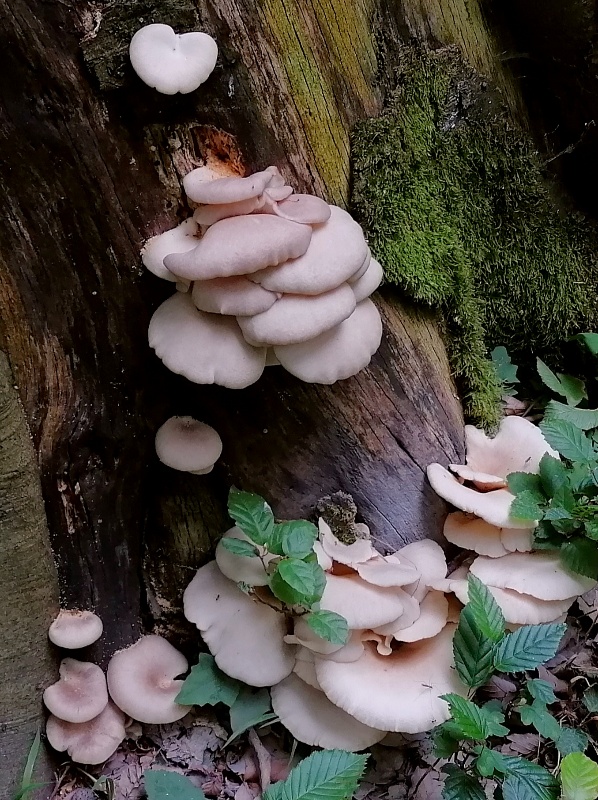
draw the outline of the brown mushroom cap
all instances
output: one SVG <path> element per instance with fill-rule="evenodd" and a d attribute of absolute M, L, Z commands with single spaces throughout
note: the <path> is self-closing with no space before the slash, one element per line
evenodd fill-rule
<path fill-rule="evenodd" d="M 90 645 L 99 639 L 103 631 L 103 625 L 101 619 L 92 612 L 88 611 L 62 609 L 50 626 L 48 634 L 50 641 L 54 644 L 64 649 L 79 649 Z"/>
<path fill-rule="evenodd" d="M 50 745 L 59 752 L 66 752 L 75 763 L 96 765 L 104 762 L 114 753 L 126 736 L 125 725 L 125 714 L 110 701 L 101 713 L 90 721 L 82 723 L 72 723 L 61 720 L 54 716 L 50 716 L 47 722 L 46 733 Z"/>
<path fill-rule="evenodd" d="M 177 416 L 169 418 L 158 430 L 155 439 L 155 446 L 158 457 L 162 463 L 176 470 L 189 472 L 195 474 L 204 474 L 209 473 L 220 456 L 222 451 L 222 441 L 218 433 L 211 427 L 189 416 Z"/>
<path fill-rule="evenodd" d="M 236 276 L 227 278 L 220 278 L 204 281 L 194 281 L 191 298 L 198 309 L 205 312 L 235 316 L 249 316 L 265 312 L 279 299 L 279 295 L 268 291 L 244 276 Z"/>
<path fill-rule="evenodd" d="M 98 716 L 104 709 L 108 702 L 108 695 L 105 676 L 101 668 L 93 663 L 82 662 L 71 658 L 62 659 L 59 670 L 60 680 L 45 689 L 43 696 L 44 703 L 52 715 L 63 721 L 74 723 L 82 723 L 87 722 Z"/>
<path fill-rule="evenodd" d="M 177 680 L 176 676 L 184 674 L 188 668 L 187 659 L 166 640 L 156 634 L 143 637 L 133 645 L 114 654 L 108 666 L 107 677 L 108 687 L 110 695 L 119 708 L 129 716 L 138 721 L 151 724 L 165 724 L 177 721 L 190 711 L 190 707 L 174 702 L 183 684 L 183 680 Z"/>
<path fill-rule="evenodd" d="M 195 383 L 206 384 L 216 384 L 235 389 L 245 388 L 259 379 L 265 366 L 266 348 L 254 348 L 246 342 L 237 323 L 234 318 L 201 312 L 195 307 L 189 294 L 177 293 L 163 303 L 152 316 L 149 328 L 149 344 L 168 369 Z"/>

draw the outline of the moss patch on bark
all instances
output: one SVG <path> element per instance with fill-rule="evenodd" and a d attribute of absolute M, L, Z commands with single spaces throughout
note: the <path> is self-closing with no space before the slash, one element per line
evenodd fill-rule
<path fill-rule="evenodd" d="M 499 95 L 461 59 L 456 47 L 427 52 L 405 47 L 398 75 L 398 87 L 382 115 L 359 124 L 353 133 L 353 211 L 367 230 L 373 253 L 384 266 L 386 277 L 415 299 L 441 310 L 446 320 L 452 366 L 460 382 L 467 415 L 476 422 L 492 427 L 498 412 L 499 389 L 487 350 L 502 343 L 519 360 L 534 354 L 558 360 L 559 345 L 574 332 L 597 326 L 598 226 L 567 207 L 545 175 L 541 159 L 531 140 L 510 121 Z"/>

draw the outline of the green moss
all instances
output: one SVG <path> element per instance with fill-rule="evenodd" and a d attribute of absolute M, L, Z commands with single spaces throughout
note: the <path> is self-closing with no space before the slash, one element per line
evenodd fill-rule
<path fill-rule="evenodd" d="M 576 331 L 597 326 L 596 290 L 598 279 L 598 230 L 596 226 L 558 203 L 542 171 L 542 165 L 531 141 L 508 120 L 500 101 L 479 76 L 462 62 L 455 47 L 424 53 L 406 47 L 399 73 L 398 88 L 383 115 L 360 124 L 353 134 L 354 212 L 367 230 L 373 252 L 385 268 L 386 276 L 417 300 L 442 310 L 446 319 L 453 369 L 463 389 L 466 412 L 474 421 L 491 426 L 496 419 L 499 391 L 492 366 L 487 361 L 487 350 L 502 343 L 518 358 L 555 353 L 564 339 Z"/>

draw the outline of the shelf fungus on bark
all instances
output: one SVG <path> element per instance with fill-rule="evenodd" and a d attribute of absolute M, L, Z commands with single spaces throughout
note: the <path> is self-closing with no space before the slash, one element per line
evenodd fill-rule
<path fill-rule="evenodd" d="M 176 281 L 180 288 L 192 283 L 191 297 L 168 299 L 157 309 L 150 324 L 150 345 L 168 368 L 198 383 L 215 383 L 231 388 L 243 388 L 258 380 L 266 365 L 280 365 L 305 382 L 329 384 L 352 376 L 366 367 L 381 343 L 382 327 L 379 311 L 369 298 L 383 279 L 382 267 L 372 258 L 360 225 L 345 211 L 312 195 L 294 194 L 275 166 L 246 177 L 224 174 L 210 166 L 194 169 L 182 181 L 189 199 L 199 205 L 187 230 L 179 227 L 151 239 L 142 251 L 145 265 L 157 276 Z M 220 356 L 211 363 L 208 350 L 217 350 Z M 198 238 L 190 225 L 197 225 L 204 235 Z"/>

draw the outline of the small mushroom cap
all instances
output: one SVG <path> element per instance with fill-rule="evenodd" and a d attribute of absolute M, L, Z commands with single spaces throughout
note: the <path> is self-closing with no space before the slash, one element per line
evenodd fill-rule
<path fill-rule="evenodd" d="M 352 279 L 348 282 L 355 295 L 356 301 L 358 303 L 370 296 L 379 286 L 383 279 L 384 275 L 382 267 L 376 260 L 371 259 L 368 267 L 362 276 L 355 280 Z"/>
<path fill-rule="evenodd" d="M 244 276 L 225 277 L 204 281 L 196 281 L 193 285 L 192 296 L 195 306 L 200 310 L 205 312 L 235 316 L 249 316 L 265 312 L 279 299 L 279 295 L 265 290 L 258 284 L 252 282 Z"/>
<path fill-rule="evenodd" d="M 394 587 L 386 588 L 367 583 L 357 575 L 345 575 L 339 576 L 326 574 L 326 585 L 320 603 L 321 609 L 334 612 L 346 618 L 350 629 L 358 629 L 377 628 L 398 618 L 403 612 L 404 607 L 399 593 Z"/>
<path fill-rule="evenodd" d="M 355 568 L 360 577 L 367 582 L 380 586 L 389 586 L 399 587 L 407 585 L 419 580 L 420 574 L 413 564 L 409 563 L 406 559 L 402 560 L 395 556 L 377 556 L 364 563 L 356 564 Z"/>
<path fill-rule="evenodd" d="M 346 544 L 340 541 L 333 533 L 330 527 L 323 518 L 319 518 L 318 522 L 319 534 L 319 541 L 324 552 L 329 558 L 338 563 L 354 567 L 358 564 L 366 562 L 379 555 L 373 546 L 369 538 L 357 538 L 352 544 Z"/>
<path fill-rule="evenodd" d="M 259 379 L 265 366 L 266 348 L 254 348 L 246 342 L 235 319 L 219 315 L 207 314 L 196 309 L 189 294 L 177 293 L 163 303 L 152 316 L 149 328 L 149 344 L 168 369 L 195 383 L 206 384 L 216 384 L 235 389 L 245 388 Z"/>
<path fill-rule="evenodd" d="M 447 703 L 440 698 L 445 693 L 455 693 L 467 697 L 468 690 L 461 682 L 454 667 L 452 642 L 455 625 L 448 624 L 437 636 L 412 644 L 406 644 L 387 656 L 379 656 L 374 645 L 366 644 L 363 656 L 355 663 L 342 663 L 324 659 L 316 659 L 316 676 L 323 690 L 332 703 L 363 723 L 379 729 L 395 732 L 416 733 L 424 732 L 447 720 L 450 715 Z"/>
<path fill-rule="evenodd" d="M 215 561 L 199 569 L 184 593 L 184 613 L 187 619 L 198 627 L 218 666 L 223 672 L 252 686 L 269 686 L 278 683 L 290 674 L 294 666 L 295 646 L 286 644 L 283 639 L 286 633 L 286 621 L 284 615 L 263 603 L 255 601 L 221 573 Z"/>
<path fill-rule="evenodd" d="M 313 746 L 329 749 L 337 748 L 352 751 L 360 751 L 380 741 L 387 733 L 363 724 L 330 702 L 322 692 L 303 681 L 295 674 L 291 674 L 283 681 L 271 689 L 272 708 L 282 723 L 298 741 Z"/>
<path fill-rule="evenodd" d="M 99 639 L 103 631 L 103 624 L 99 617 L 90 611 L 72 610 L 62 609 L 50 626 L 48 634 L 50 641 L 57 646 L 66 649 L 77 649 L 89 646 Z"/>
<path fill-rule="evenodd" d="M 437 635 L 447 624 L 449 608 L 448 602 L 443 592 L 430 590 L 421 602 L 419 618 L 411 626 L 394 631 L 393 636 L 395 640 L 402 642 L 414 642 L 430 638 Z"/>
<path fill-rule="evenodd" d="M 149 635 L 141 638 L 133 645 L 114 654 L 108 665 L 107 679 L 110 696 L 123 712 L 137 721 L 150 724 L 167 724 L 177 721 L 190 711 L 190 706 L 180 705 L 174 701 L 180 691 L 184 681 L 175 678 L 188 670 L 188 660 L 166 640 L 156 635 Z"/>
<path fill-rule="evenodd" d="M 134 70 L 144 83 L 164 94 L 173 95 L 179 92 L 185 94 L 193 91 L 206 81 L 215 68 L 218 54 L 217 42 L 210 36 L 202 32 L 194 32 L 177 35 L 170 26 L 162 24 L 150 24 L 137 31 L 131 41 L 129 48 L 129 56 Z"/>
<path fill-rule="evenodd" d="M 343 284 L 335 289 L 316 296 L 284 295 L 265 312 L 249 317 L 245 316 L 236 318 L 247 342 L 276 346 L 294 344 L 308 341 L 331 329 L 350 316 L 355 309 L 355 298 L 348 284 Z"/>
<path fill-rule="evenodd" d="M 255 173 L 247 177 L 233 176 L 227 176 L 223 177 L 215 175 L 213 171 L 207 172 L 205 167 L 200 167 L 187 174 L 183 179 L 183 187 L 187 195 L 192 201 L 202 204 L 218 205 L 242 202 L 258 197 L 272 182 L 274 174 L 267 170 Z"/>
<path fill-rule="evenodd" d="M 46 734 L 50 745 L 59 752 L 66 752 L 75 763 L 96 765 L 104 762 L 114 753 L 126 736 L 125 725 L 125 714 L 110 701 L 98 716 L 90 721 L 82 723 L 72 723 L 61 720 L 52 715 L 47 719 Z"/>
<path fill-rule="evenodd" d="M 434 582 L 443 579 L 447 573 L 446 556 L 439 544 L 431 540 L 421 540 L 405 546 L 394 554 L 403 561 L 411 563 L 419 573 L 420 577 L 413 584 L 403 586 L 404 590 L 413 595 L 420 603 Z"/>
<path fill-rule="evenodd" d="M 513 472 L 538 473 L 541 457 L 546 453 L 558 459 L 558 453 L 550 447 L 539 427 L 521 416 L 506 416 L 501 422 L 498 432 L 494 438 L 490 438 L 481 430 L 469 425 L 465 427 L 467 465 L 475 472 L 487 473 L 504 478 Z"/>
<path fill-rule="evenodd" d="M 498 489 L 507 488 L 508 485 L 506 479 L 483 472 L 476 472 L 471 467 L 464 465 L 460 465 L 450 464 L 449 470 L 465 481 L 472 482 L 477 490 L 484 491 L 488 491 Z"/>
<path fill-rule="evenodd" d="M 489 558 L 485 556 L 478 556 L 470 566 L 470 571 L 484 583 L 489 586 L 505 589 L 509 589 L 544 600 L 562 600 L 580 595 L 597 585 L 597 581 L 572 572 L 563 565 L 558 552 L 536 551 L 529 553 L 510 553 L 499 558 Z"/>
<path fill-rule="evenodd" d="M 149 239 L 141 251 L 142 262 L 147 269 L 159 278 L 174 282 L 179 279 L 164 266 L 163 260 L 168 254 L 187 252 L 195 248 L 199 241 L 197 237 L 198 227 L 193 219 L 187 219 L 175 228 L 166 231 Z"/>
<path fill-rule="evenodd" d="M 253 278 L 272 291 L 302 295 L 318 295 L 336 288 L 347 281 L 361 266 L 368 253 L 368 249 L 361 226 L 344 210 L 335 206 L 330 206 L 331 214 L 329 220 L 315 228 L 309 246 L 300 257 L 276 267 L 256 273 Z M 290 202 L 296 195 L 285 202 Z"/>
<path fill-rule="evenodd" d="M 105 676 L 101 668 L 93 663 L 83 662 L 70 658 L 62 659 L 59 670 L 60 680 L 45 689 L 43 696 L 44 703 L 50 712 L 59 719 L 73 723 L 82 723 L 90 721 L 101 713 L 108 703 L 108 695 Z"/>
<path fill-rule="evenodd" d="M 457 478 L 439 464 L 430 464 L 427 469 L 428 479 L 432 487 L 437 494 L 458 509 L 481 518 L 491 525 L 501 528 L 510 528 L 529 529 L 529 522 L 511 517 L 510 510 L 514 497 L 508 490 L 502 489 L 486 492 L 480 492 L 461 484 Z"/>
<path fill-rule="evenodd" d="M 193 220 L 198 224 L 204 226 L 209 226 L 225 218 L 250 214 L 262 208 L 264 204 L 262 196 L 256 196 L 238 202 L 206 205 L 202 205 L 195 209 L 193 216 Z M 234 179 L 237 180 L 246 180 L 244 179 Z"/>
<path fill-rule="evenodd" d="M 304 224 L 314 225 L 326 222 L 331 217 L 331 207 L 324 201 L 316 196 L 304 194 L 292 194 L 277 203 L 274 207 L 274 213 L 284 218 Z M 270 190 L 267 194 L 271 194 Z"/>
<path fill-rule="evenodd" d="M 312 235 L 312 227 L 267 214 L 250 214 L 223 219 L 210 226 L 195 249 L 186 253 L 168 255 L 164 260 L 164 265 L 178 276 L 191 280 L 201 280 L 250 274 L 269 266 L 279 264 L 302 255 L 308 248 Z"/>
<path fill-rule="evenodd" d="M 156 452 L 160 461 L 173 469 L 198 474 L 209 473 L 222 453 L 222 441 L 218 433 L 211 427 L 189 416 L 176 416 L 170 418 L 158 429 L 155 439 Z"/>
<path fill-rule="evenodd" d="M 473 551 L 479 554 L 496 558 L 513 551 L 531 551 L 533 540 L 533 529 L 513 529 L 496 527 L 491 525 L 479 518 L 459 512 L 455 512 L 448 515 L 444 527 L 444 537 L 450 542 L 464 549 Z"/>
<path fill-rule="evenodd" d="M 382 334 L 382 324 L 378 310 L 371 300 L 367 299 L 357 305 L 353 314 L 334 328 L 307 342 L 283 346 L 275 346 L 275 353 L 282 366 L 289 372 L 305 382 L 329 385 L 353 376 L 365 368 L 380 345 Z"/>
<path fill-rule="evenodd" d="M 220 570 L 226 578 L 235 582 L 241 582 L 253 586 L 267 586 L 268 578 L 261 559 L 257 557 L 248 557 L 236 555 L 222 545 L 222 539 L 233 538 L 249 542 L 250 540 L 240 528 L 235 526 L 226 531 L 216 547 L 215 560 Z M 262 559 L 267 564 L 276 556 L 272 554 L 263 554 Z"/>
<path fill-rule="evenodd" d="M 315 653 L 327 656 L 339 651 L 345 645 L 334 644 L 318 636 L 305 621 L 302 617 L 297 617 L 294 622 L 294 627 L 293 634 L 285 636 L 285 642 L 298 645 L 303 649 L 307 649 Z"/>

